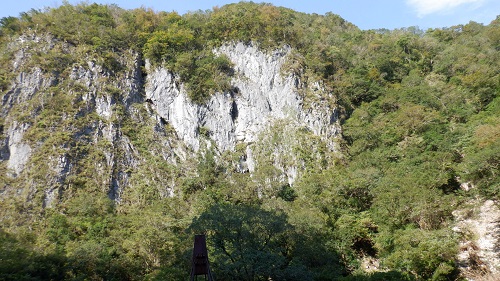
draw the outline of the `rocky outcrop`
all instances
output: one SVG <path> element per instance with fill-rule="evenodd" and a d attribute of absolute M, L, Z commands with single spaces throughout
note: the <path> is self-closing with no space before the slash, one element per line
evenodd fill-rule
<path fill-rule="evenodd" d="M 37 51 L 41 53 L 46 53 L 58 43 L 58 40 L 48 34 L 41 36 L 34 33 L 21 36 L 16 40 L 8 45 L 8 51 L 13 52 L 12 70 L 16 73 L 18 73 L 15 79 L 11 84 L 10 89 L 6 92 L 2 98 L 2 106 L 0 110 L 0 116 L 5 116 L 13 105 L 29 101 L 36 93 L 57 83 L 57 72 L 47 76 L 39 66 L 32 67 L 26 66 L 33 56 L 33 52 Z M 62 43 L 62 49 L 68 50 L 68 44 Z"/>
<path fill-rule="evenodd" d="M 68 175 L 72 169 L 72 164 L 68 155 L 64 154 L 53 157 L 50 157 L 46 160 L 51 164 L 49 164 L 51 172 L 51 177 L 47 175 L 47 186 L 44 190 L 43 207 L 51 207 L 61 197 L 62 193 L 62 189 L 61 187 L 65 179 Z"/>
<path fill-rule="evenodd" d="M 120 125 L 113 122 L 110 118 L 129 113 L 133 115 L 132 104 L 137 103 L 142 103 L 143 99 L 142 93 L 143 83 L 141 68 L 142 61 L 138 53 L 128 53 L 120 63 L 127 69 L 119 79 L 111 76 L 117 75 L 92 60 L 87 61 L 86 65 L 81 65 L 73 67 L 69 78 L 85 87 L 88 91 L 81 96 L 86 105 L 88 111 L 94 111 L 106 122 L 101 122 L 89 132 L 84 132 L 84 135 L 93 135 L 93 142 L 96 143 L 104 141 L 110 145 L 102 149 L 106 159 L 104 163 L 98 163 L 107 174 L 101 175 L 104 184 L 110 186 L 107 192 L 109 197 L 117 202 L 120 202 L 122 193 L 129 184 L 129 171 L 137 167 L 139 160 L 139 154 L 127 136 L 121 132 Z M 119 111 L 115 110 L 117 105 L 123 106 Z M 103 80 L 107 82 L 102 84 Z"/>
<path fill-rule="evenodd" d="M 92 147 L 105 157 L 103 160 L 94 159 L 94 181 L 96 186 L 108 187 L 109 196 L 118 201 L 123 190 L 128 184 L 128 171 L 138 165 L 137 152 L 127 137 L 121 132 L 120 117 L 129 114 L 134 114 L 133 104 L 143 102 L 143 80 L 141 70 L 142 60 L 139 54 L 129 51 L 116 58 L 115 65 L 119 66 L 119 71 L 108 69 L 101 65 L 98 57 L 76 58 L 77 54 L 76 48 L 49 35 L 41 36 L 35 34 L 22 36 L 8 45 L 13 54 L 12 68 L 16 75 L 9 88 L 3 95 L 1 100 L 0 115 L 2 122 L 2 135 L 0 139 L 0 160 L 4 162 L 8 177 L 16 178 L 27 168 L 38 167 L 41 163 L 32 161 L 43 161 L 47 169 L 43 170 L 44 184 L 30 184 L 31 192 L 43 192 L 43 206 L 49 207 L 61 197 L 63 186 L 68 184 L 66 178 L 82 172 L 82 163 L 93 162 L 84 158 L 92 156 L 73 152 L 75 144 Z M 36 57 L 52 51 L 56 47 L 55 54 L 63 53 L 73 57 L 75 63 L 60 67 L 65 73 L 44 69 L 38 66 Z M 70 114 L 62 114 L 61 124 L 46 122 L 40 127 L 40 116 L 51 116 L 45 112 L 44 102 L 50 101 L 54 103 L 69 103 L 62 106 L 76 109 Z M 50 146 L 43 145 L 48 136 L 41 138 L 39 134 L 29 132 L 49 124 L 51 133 L 62 133 L 71 136 L 70 140 L 55 139 L 55 143 Z M 52 99 L 54 91 L 60 91 L 67 100 L 61 101 Z M 95 111 L 97 118 L 85 118 L 86 122 L 76 121 L 80 118 L 91 116 Z M 30 134 L 29 140 L 24 136 Z"/>
<path fill-rule="evenodd" d="M 24 34 L 15 41 L 9 44 L 8 49 L 14 53 L 12 64 L 12 70 L 17 73 L 9 88 L 1 98 L 0 117 L 5 119 L 2 125 L 9 128 L 3 132 L 4 136 L 0 144 L 0 160 L 7 161 L 8 176 L 13 177 L 17 177 L 24 169 L 33 151 L 33 149 L 27 141 L 23 139 L 25 133 L 30 127 L 31 120 L 30 116 L 31 112 L 23 112 L 28 110 L 23 107 L 22 114 L 29 117 L 24 120 L 19 120 L 21 116 L 8 116 L 13 106 L 28 104 L 34 97 L 37 93 L 50 87 L 57 83 L 57 79 L 56 75 L 48 75 L 42 71 L 41 67 L 24 67 L 31 58 L 31 53 L 36 45 L 38 51 L 45 52 L 53 47 L 56 41 L 51 35 L 41 36 Z"/>
<path fill-rule="evenodd" d="M 200 148 L 199 132 L 202 127 L 209 132 L 210 137 L 215 143 L 220 151 L 233 150 L 237 142 L 251 143 L 256 141 L 259 133 L 276 120 L 288 119 L 298 126 L 304 126 L 330 143 L 330 148 L 335 149 L 334 139 L 338 134 L 340 129 L 337 118 L 336 108 L 326 102 L 311 103 L 306 109 L 304 105 L 304 99 L 300 92 L 305 85 L 300 82 L 300 78 L 293 75 L 283 76 L 281 69 L 291 49 L 287 47 L 267 53 L 253 45 L 246 45 L 242 43 L 234 43 L 225 45 L 215 50 L 215 54 L 224 54 L 233 62 L 236 75 L 232 81 L 233 91 L 215 94 L 206 104 L 202 105 L 191 103 L 188 98 L 184 87 L 177 76 L 164 68 L 150 69 L 146 86 L 146 99 L 152 103 L 159 115 L 172 125 L 180 138 L 196 151 Z M 323 91 L 317 82 L 311 87 L 311 91 Z"/>
<path fill-rule="evenodd" d="M 234 65 L 234 75 L 231 82 L 231 91 L 215 94 L 203 105 L 190 102 L 185 88 L 177 75 L 162 67 L 153 69 L 146 62 L 147 76 L 142 73 L 143 60 L 139 54 L 127 50 L 115 58 L 116 69 L 107 69 L 99 58 L 85 55 L 60 68 L 61 73 L 46 71 L 29 61 L 35 56 L 29 46 L 36 46 L 36 53 L 46 53 L 55 48 L 72 57 L 76 47 L 51 37 L 51 36 L 23 36 L 11 46 L 14 51 L 13 68 L 17 75 L 8 91 L 2 97 L 1 115 L 4 127 L 0 144 L 0 159 L 5 162 L 10 177 L 17 177 L 28 167 L 37 167 L 44 158 L 47 175 L 45 187 L 40 181 L 40 187 L 30 186 L 34 190 L 43 190 L 43 206 L 49 207 L 63 195 L 65 186 L 90 184 L 105 189 L 109 197 L 120 203 L 125 190 L 141 177 L 131 175 L 139 169 L 147 169 L 152 154 L 169 164 L 182 166 L 185 161 L 193 161 L 192 156 L 203 147 L 211 147 L 220 153 L 235 150 L 237 143 L 246 144 L 235 169 L 242 173 L 255 171 L 263 154 L 269 154 L 281 174 L 282 181 L 292 183 L 300 173 L 300 165 L 293 156 L 294 147 L 300 145 L 294 134 L 300 127 L 319 137 L 333 150 L 337 149 L 336 142 L 340 130 L 335 103 L 324 97 L 332 97 L 319 82 L 305 83 L 300 76 L 286 73 L 283 68 L 292 50 L 288 47 L 272 51 L 265 51 L 252 44 L 230 43 L 213 50 L 215 54 L 225 54 Z M 52 132 L 62 132 L 71 138 L 65 141 L 59 139 L 50 146 L 45 146 L 37 134 L 39 117 L 55 113 L 44 113 L 44 101 L 55 103 L 53 91 L 57 91 L 74 110 L 60 118 L 66 125 L 48 122 Z M 150 127 L 149 132 L 156 141 L 155 147 L 136 148 L 137 141 L 148 137 L 135 135 L 143 127 Z M 175 181 L 163 180 L 162 194 L 175 194 Z M 263 136 L 270 131 L 286 132 L 278 144 Z M 88 174 L 80 177 L 85 169 L 91 169 L 94 178 L 88 180 Z M 255 145 L 263 140 L 270 150 L 262 150 Z M 84 153 L 72 151 L 77 147 L 84 147 Z M 23 120 L 11 112 L 23 112 Z M 315 98 L 306 101 L 307 94 Z M 24 139 L 27 133 L 31 139 Z M 86 157 L 100 157 L 91 160 Z M 30 109 L 22 111 L 23 106 Z M 81 118 L 87 121 L 76 121 Z"/>
<path fill-rule="evenodd" d="M 462 238 L 460 252 L 458 258 L 458 262 L 464 276 L 474 281 L 474 276 L 485 274 L 490 274 L 493 276 L 500 276 L 500 209 L 497 203 L 491 200 L 487 200 L 480 203 L 480 206 L 476 209 L 477 213 L 473 214 L 469 211 L 455 211 L 454 214 L 457 221 L 454 231 L 461 234 Z"/>
<path fill-rule="evenodd" d="M 35 68 L 30 72 L 22 72 L 18 74 L 9 91 L 4 95 L 2 103 L 3 107 L 3 113 L 6 114 L 9 109 L 15 104 L 20 104 L 28 101 L 39 91 L 47 88 L 54 85 L 56 78 L 52 76 L 45 76 L 40 68 Z"/>
<path fill-rule="evenodd" d="M 8 154 L 6 158 L 7 160 L 7 167 L 10 171 L 10 176 L 15 177 L 20 174 L 23 170 L 31 155 L 32 151 L 30 145 L 26 143 L 23 139 L 24 132 L 30 127 L 26 124 L 19 124 L 16 122 L 14 122 L 7 131 L 7 140 Z"/>

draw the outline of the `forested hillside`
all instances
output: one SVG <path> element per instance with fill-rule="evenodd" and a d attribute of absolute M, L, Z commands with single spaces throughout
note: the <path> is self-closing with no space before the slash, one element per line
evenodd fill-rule
<path fill-rule="evenodd" d="M 468 278 L 499 278 L 500 268 L 485 257 L 472 230 L 455 228 L 459 220 L 474 219 L 485 200 L 497 207 L 500 193 L 500 17 L 486 26 L 475 22 L 425 31 L 412 27 L 393 30 L 363 30 L 333 14 L 306 14 L 268 4 L 245 2 L 180 15 L 175 12 L 157 12 L 144 8 L 125 10 L 115 5 L 82 4 L 30 11 L 0 21 L 0 280 L 189 280 L 194 234 L 206 233 L 212 271 L 216 280 L 464 280 Z"/>

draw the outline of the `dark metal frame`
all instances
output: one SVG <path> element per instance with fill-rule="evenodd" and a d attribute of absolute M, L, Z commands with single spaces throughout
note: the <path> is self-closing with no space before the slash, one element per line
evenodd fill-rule
<path fill-rule="evenodd" d="M 206 245 L 206 240 L 205 235 L 195 235 L 192 259 L 192 267 L 190 277 L 190 281 L 198 280 L 197 279 L 198 276 L 202 275 L 204 276 L 204 280 L 208 281 L 212 281 L 214 280 L 211 272 L 208 257 L 208 253 Z"/>

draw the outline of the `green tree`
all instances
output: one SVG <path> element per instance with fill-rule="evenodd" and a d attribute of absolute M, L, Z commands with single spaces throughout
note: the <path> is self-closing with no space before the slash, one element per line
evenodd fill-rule
<path fill-rule="evenodd" d="M 292 237 L 293 233 L 293 228 L 287 221 L 286 217 L 283 213 L 263 210 L 258 207 L 247 205 L 232 205 L 223 203 L 214 205 L 194 220 L 190 228 L 192 233 L 206 233 L 214 272 L 218 280 L 266 280 L 270 278 L 274 280 L 312 280 L 312 276 L 299 260 L 294 259 L 293 254 L 294 245 Z"/>

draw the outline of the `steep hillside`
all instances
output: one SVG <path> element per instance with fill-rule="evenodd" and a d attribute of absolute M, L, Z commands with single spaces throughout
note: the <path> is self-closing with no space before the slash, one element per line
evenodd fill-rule
<path fill-rule="evenodd" d="M 217 280 L 449 280 L 468 277 L 499 274 L 494 264 L 500 255 L 494 246 L 497 224 L 491 223 L 489 247 L 478 255 L 464 245 L 481 245 L 481 228 L 475 228 L 473 201 L 495 210 L 500 190 L 498 167 L 500 160 L 500 18 L 486 26 L 474 23 L 424 32 L 414 28 L 397 30 L 361 31 L 335 14 L 310 15 L 271 5 L 243 2 L 208 11 L 181 15 L 144 9 L 124 10 L 114 5 L 66 4 L 43 12 L 34 10 L 0 21 L 0 87 L 1 93 L 0 124 L 0 280 L 57 280 L 183 280 L 189 273 L 193 233 L 207 233 L 211 265 Z"/>

